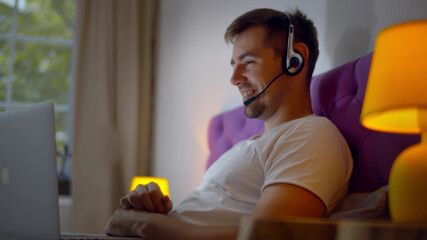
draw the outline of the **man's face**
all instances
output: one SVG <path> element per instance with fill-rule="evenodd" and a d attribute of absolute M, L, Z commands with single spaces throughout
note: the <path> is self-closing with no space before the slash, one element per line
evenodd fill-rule
<path fill-rule="evenodd" d="M 282 72 L 281 57 L 277 55 L 271 47 L 266 45 L 265 41 L 266 29 L 262 26 L 254 26 L 239 34 L 234 44 L 231 62 L 233 69 L 233 73 L 230 80 L 233 85 L 237 86 L 242 96 L 244 101 L 259 94 L 268 84 L 273 78 Z M 275 83 L 271 86 L 253 102 L 246 106 L 245 113 L 249 118 L 253 118 L 266 119 L 272 115 L 280 102 L 280 97 L 283 93 L 278 86 L 281 84 Z M 280 79 L 275 80 L 280 82 Z"/>

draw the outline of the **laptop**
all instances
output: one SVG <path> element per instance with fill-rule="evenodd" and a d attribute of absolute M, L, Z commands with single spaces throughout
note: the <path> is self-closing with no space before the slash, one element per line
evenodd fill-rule
<path fill-rule="evenodd" d="M 110 237 L 105 235 L 77 234 L 72 233 L 65 235 L 60 234 L 56 156 L 54 106 L 53 102 L 44 102 L 30 105 L 16 110 L 0 112 L 0 239 L 41 239 L 45 240 L 56 239 L 131 239 L 133 238 Z"/>

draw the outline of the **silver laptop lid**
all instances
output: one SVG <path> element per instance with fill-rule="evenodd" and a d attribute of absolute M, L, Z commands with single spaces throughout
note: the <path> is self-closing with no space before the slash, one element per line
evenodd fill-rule
<path fill-rule="evenodd" d="M 0 238 L 37 239 L 59 239 L 59 223 L 57 183 L 56 156 L 54 119 L 54 106 L 52 102 L 33 104 L 28 107 L 0 113 Z"/>

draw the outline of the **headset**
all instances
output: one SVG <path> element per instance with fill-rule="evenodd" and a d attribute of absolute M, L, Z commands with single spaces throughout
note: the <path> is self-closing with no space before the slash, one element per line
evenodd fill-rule
<path fill-rule="evenodd" d="M 287 75 L 292 76 L 296 75 L 303 69 L 304 61 L 304 60 L 301 54 L 293 50 L 293 46 L 294 26 L 290 17 L 287 12 L 284 12 L 285 15 L 289 23 L 288 35 L 287 42 L 287 48 L 285 56 L 283 56 L 282 61 L 282 66 L 283 70 Z"/>

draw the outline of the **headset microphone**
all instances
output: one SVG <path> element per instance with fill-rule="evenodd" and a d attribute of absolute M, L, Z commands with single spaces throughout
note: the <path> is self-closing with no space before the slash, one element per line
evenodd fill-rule
<path fill-rule="evenodd" d="M 253 102 L 253 101 L 266 91 L 269 87 L 274 81 L 285 73 L 284 71 L 278 75 L 272 80 L 270 82 L 259 94 L 244 101 L 244 105 L 246 106 Z"/>

